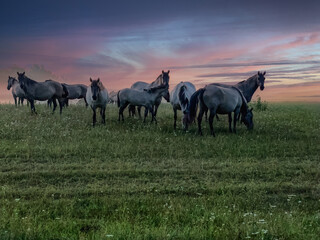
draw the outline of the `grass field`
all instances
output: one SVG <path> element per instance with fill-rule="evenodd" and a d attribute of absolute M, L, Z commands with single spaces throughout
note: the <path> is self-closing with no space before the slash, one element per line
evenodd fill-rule
<path fill-rule="evenodd" d="M 107 110 L 107 122 L 105 126 L 100 124 L 92 128 L 92 111 L 82 106 L 71 106 L 63 111 L 62 117 L 57 113 L 52 115 L 47 107 L 36 105 L 38 115 L 31 115 L 29 108 L 0 104 L 0 239 L 280 239 L 319 239 L 320 233 L 320 104 L 278 104 L 269 104 L 266 111 L 254 111 L 255 129 L 249 133 L 243 125 L 238 126 L 238 134 L 229 134 L 227 116 L 220 116 L 221 122 L 214 121 L 216 137 L 210 137 L 208 123 L 203 123 L 203 137 L 198 136 L 196 124 L 185 134 L 180 128 L 173 132 L 173 113 L 169 104 L 161 104 L 158 116 L 158 125 L 144 124 L 138 119 L 126 118 L 124 123 L 117 123 L 117 107 L 108 105 Z"/>

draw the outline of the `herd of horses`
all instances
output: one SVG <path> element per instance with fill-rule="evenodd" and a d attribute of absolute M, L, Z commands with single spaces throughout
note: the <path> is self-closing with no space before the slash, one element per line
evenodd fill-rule
<path fill-rule="evenodd" d="M 248 104 L 251 100 L 254 93 L 258 87 L 263 91 L 266 72 L 259 72 L 249 78 L 234 85 L 229 85 L 218 83 L 211 83 L 197 90 L 191 82 L 181 82 L 174 87 L 170 94 L 169 91 L 170 70 L 166 72 L 164 70 L 152 84 L 140 81 L 133 84 L 130 88 L 126 88 L 109 94 L 100 79 L 94 80 L 90 78 L 90 85 L 76 84 L 71 85 L 51 80 L 47 80 L 43 82 L 38 82 L 27 77 L 24 72 L 22 73 L 17 72 L 18 79 L 9 76 L 7 90 L 12 89 L 12 93 L 16 105 L 22 103 L 26 98 L 30 105 L 32 113 L 36 113 L 35 106 L 35 100 L 46 101 L 53 104 L 53 112 L 56 110 L 58 100 L 61 115 L 64 105 L 68 106 L 69 99 L 84 99 L 86 106 L 90 106 L 93 112 L 93 126 L 97 123 L 96 111 L 99 107 L 103 125 L 105 122 L 105 111 L 108 103 L 117 103 L 119 109 L 118 118 L 119 121 L 124 121 L 124 110 L 128 107 L 130 116 L 136 115 L 136 107 L 140 118 L 141 116 L 141 107 L 145 107 L 144 118 L 144 123 L 149 112 L 151 115 L 151 121 L 157 123 L 156 117 L 158 108 L 163 98 L 172 105 L 174 114 L 174 129 L 176 129 L 177 111 L 181 110 L 183 114 L 182 121 L 184 130 L 187 130 L 189 125 L 194 122 L 197 114 L 198 130 L 199 134 L 202 135 L 201 123 L 204 113 L 207 117 L 207 112 L 210 111 L 208 120 L 210 128 L 211 135 L 215 136 L 213 125 L 213 118 L 219 114 L 227 114 L 229 121 L 229 131 L 236 133 L 236 125 L 238 120 L 245 124 L 249 130 L 253 128 L 253 117 L 252 108 L 249 109 Z"/>

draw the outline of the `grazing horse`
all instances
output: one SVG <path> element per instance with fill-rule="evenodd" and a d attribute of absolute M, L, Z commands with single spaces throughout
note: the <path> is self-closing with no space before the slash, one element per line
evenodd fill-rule
<path fill-rule="evenodd" d="M 150 84 L 145 82 L 139 81 L 134 83 L 131 87 L 133 89 L 143 91 L 141 90 L 148 89 L 162 85 L 166 85 L 169 86 L 169 82 L 170 78 L 169 76 L 170 70 L 167 71 L 169 72 L 164 72 L 162 69 L 162 73 L 158 76 L 156 80 L 151 83 Z M 161 102 L 163 96 L 168 103 L 170 100 L 170 96 L 169 91 L 164 91 L 161 96 L 158 97 L 154 106 L 154 111 L 155 117 L 157 114 L 157 110 Z M 134 105 L 130 105 L 129 108 L 129 115 L 131 115 L 133 116 L 135 112 L 135 107 Z M 140 118 L 141 116 L 141 106 L 138 106 L 138 112 Z"/>
<path fill-rule="evenodd" d="M 58 82 L 51 80 L 47 80 L 44 82 L 38 82 L 31 79 L 25 76 L 25 72 L 21 73 L 17 72 L 19 81 L 20 82 L 20 86 L 24 91 L 27 99 L 30 103 L 31 107 L 31 111 L 36 114 L 36 112 L 34 104 L 34 100 L 38 100 L 42 101 L 47 100 L 52 100 L 54 106 L 53 111 L 54 112 L 57 106 L 56 99 L 58 100 L 60 109 L 60 114 L 62 113 L 63 101 L 63 99 L 67 97 L 68 93 L 67 89 Z"/>
<path fill-rule="evenodd" d="M 193 94 L 190 101 L 190 104 L 187 119 L 188 117 L 188 123 L 191 123 L 194 119 L 196 115 L 198 101 L 200 101 L 200 111 L 198 117 L 198 130 L 200 135 L 202 135 L 201 124 L 203 113 L 208 109 L 210 110 L 209 123 L 211 135 L 215 136 L 213 128 L 213 119 L 216 114 L 228 114 L 229 120 L 229 131 L 232 132 L 231 123 L 232 125 L 232 112 L 234 112 L 233 127 L 233 132 L 236 133 L 236 127 L 237 117 L 241 111 L 242 116 L 242 120 L 245 124 L 249 130 L 253 128 L 253 124 L 252 117 L 253 119 L 252 109 L 249 110 L 246 100 L 242 92 L 238 88 L 234 87 L 224 87 L 213 85 L 209 85 L 204 88 L 200 89 Z"/>
<path fill-rule="evenodd" d="M 262 73 L 263 72 L 258 71 L 258 73 L 252 76 L 246 80 L 236 83 L 238 84 L 233 85 L 229 85 L 221 83 L 212 83 L 209 85 L 213 85 L 225 87 L 236 87 L 241 90 L 248 104 L 251 100 L 253 95 L 259 86 L 261 91 L 265 90 L 264 89 L 264 87 L 265 77 L 266 71 Z M 205 112 L 206 118 L 207 120 L 207 112 Z"/>
<path fill-rule="evenodd" d="M 177 110 L 181 110 L 185 115 L 189 106 L 190 99 L 192 95 L 196 90 L 195 86 L 192 83 L 188 82 L 180 82 L 179 84 L 174 87 L 170 94 L 170 101 L 173 108 L 174 114 L 174 129 L 176 129 L 177 114 Z M 187 130 L 188 125 L 187 123 L 187 119 L 183 117 L 183 125 L 185 130 Z"/>
<path fill-rule="evenodd" d="M 93 111 L 93 126 L 95 126 L 96 122 L 96 109 L 100 107 L 100 114 L 102 118 L 102 123 L 105 124 L 105 114 L 106 106 L 108 102 L 108 92 L 106 88 L 103 85 L 99 78 L 97 80 L 93 80 L 90 78 L 91 83 L 89 87 L 87 87 L 86 96 L 86 102 L 89 104 Z"/>
<path fill-rule="evenodd" d="M 20 102 L 22 106 L 25 97 L 25 93 L 23 89 L 21 89 L 20 85 L 17 79 L 14 78 L 9 76 L 8 81 L 7 89 L 10 90 L 12 87 L 12 94 L 15 102 L 15 106 L 17 106 L 17 97 L 18 99 L 18 103 L 20 106 Z"/>
<path fill-rule="evenodd" d="M 119 116 L 118 120 L 120 121 L 120 116 L 122 116 L 122 121 L 124 121 L 123 110 L 130 104 L 136 106 L 143 106 L 146 108 L 144 118 L 144 123 L 148 112 L 148 109 L 152 115 L 152 119 L 151 122 L 155 121 L 157 124 L 157 122 L 153 108 L 158 98 L 161 97 L 164 92 L 168 91 L 168 86 L 166 85 L 161 85 L 152 88 L 141 90 L 143 91 L 133 89 L 131 88 L 126 88 L 118 92 L 118 98 Z"/>
<path fill-rule="evenodd" d="M 69 104 L 69 99 L 84 99 L 86 106 L 88 106 L 86 99 L 87 86 L 82 84 L 74 84 L 70 85 L 65 83 L 61 84 L 68 90 L 68 96 L 64 99 L 64 103 L 67 107 Z"/>

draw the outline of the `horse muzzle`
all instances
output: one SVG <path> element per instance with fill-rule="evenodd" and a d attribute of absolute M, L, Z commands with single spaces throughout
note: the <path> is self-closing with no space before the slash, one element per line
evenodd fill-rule
<path fill-rule="evenodd" d="M 92 98 L 95 102 L 97 99 L 97 97 L 96 96 L 92 96 Z"/>
<path fill-rule="evenodd" d="M 264 90 L 264 86 L 260 86 L 260 90 L 263 91 Z"/>

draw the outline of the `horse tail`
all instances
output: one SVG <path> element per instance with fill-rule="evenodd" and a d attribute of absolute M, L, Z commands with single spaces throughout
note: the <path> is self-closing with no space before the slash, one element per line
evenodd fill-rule
<path fill-rule="evenodd" d="M 203 94 L 205 90 L 205 88 L 201 88 L 195 92 L 194 93 L 191 97 L 190 99 L 189 112 L 189 121 L 192 122 L 196 116 L 199 99 L 202 101 Z"/>
<path fill-rule="evenodd" d="M 120 99 L 119 95 L 120 93 L 120 89 L 117 94 L 117 104 L 119 108 L 120 106 Z"/>
<path fill-rule="evenodd" d="M 64 98 L 68 98 L 66 97 L 70 94 L 69 93 L 66 86 L 64 85 L 66 84 L 61 84 L 63 89 L 63 92 L 62 97 Z"/>

